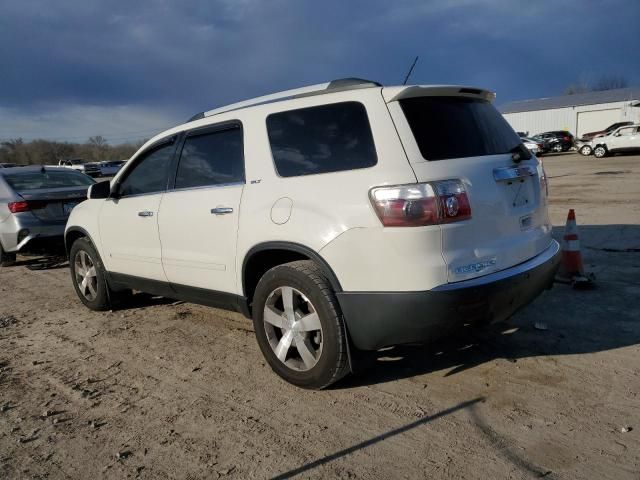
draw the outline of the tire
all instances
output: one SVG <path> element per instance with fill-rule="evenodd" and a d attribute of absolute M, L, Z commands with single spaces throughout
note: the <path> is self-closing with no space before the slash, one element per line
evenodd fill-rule
<path fill-rule="evenodd" d="M 563 150 L 563 148 L 561 144 L 559 143 L 557 143 L 552 146 L 552 151 L 556 153 L 561 153 Z"/>
<path fill-rule="evenodd" d="M 599 145 L 600 146 L 596 146 L 594 150 L 594 154 L 596 158 L 603 158 L 607 156 L 607 150 L 605 146 Z"/>
<path fill-rule="evenodd" d="M 14 265 L 16 262 L 16 253 L 5 252 L 0 242 L 0 267 L 5 267 Z"/>
<path fill-rule="evenodd" d="M 110 301 L 110 292 L 107 285 L 104 266 L 95 248 L 87 238 L 80 238 L 74 242 L 71 248 L 69 258 L 69 264 L 72 281 L 75 290 L 79 298 L 85 306 L 92 310 L 99 311 L 109 310 L 111 308 Z"/>
<path fill-rule="evenodd" d="M 341 313 L 335 294 L 321 269 L 313 261 L 296 261 L 272 268 L 264 274 L 257 285 L 253 300 L 253 321 L 258 344 L 265 358 L 275 373 L 291 384 L 308 389 L 322 389 L 344 377 L 348 372 L 347 341 Z M 291 317 L 286 314 L 285 299 L 289 299 Z"/>
<path fill-rule="evenodd" d="M 585 156 L 589 156 L 593 153 L 593 149 L 590 145 L 586 145 L 582 147 L 581 147 L 579 151 L 579 153 Z"/>

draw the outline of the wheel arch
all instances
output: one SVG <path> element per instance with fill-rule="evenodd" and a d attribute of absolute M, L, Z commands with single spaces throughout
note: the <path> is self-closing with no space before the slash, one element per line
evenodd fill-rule
<path fill-rule="evenodd" d="M 242 289 L 245 297 L 250 304 L 257 284 L 264 273 L 275 266 L 297 260 L 312 260 L 320 267 L 335 292 L 342 292 L 342 288 L 336 275 L 326 260 L 315 251 L 304 245 L 292 242 L 282 241 L 270 241 L 255 245 L 245 255 L 242 265 Z"/>
<path fill-rule="evenodd" d="M 95 243 L 88 232 L 84 228 L 76 226 L 73 226 L 66 230 L 64 238 L 65 248 L 66 253 L 68 258 L 71 250 L 71 247 L 76 240 L 80 238 L 87 238 L 95 247 Z"/>

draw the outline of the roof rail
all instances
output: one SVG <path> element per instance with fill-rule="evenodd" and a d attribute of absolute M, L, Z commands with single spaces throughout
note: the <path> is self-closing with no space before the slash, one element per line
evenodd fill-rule
<path fill-rule="evenodd" d="M 343 78 L 324 83 L 288 90 L 251 99 L 235 103 L 207 111 L 198 113 L 189 119 L 189 122 L 218 114 L 235 110 L 242 108 L 275 102 L 289 99 L 353 89 L 376 87 L 382 87 L 380 83 L 373 81 L 357 78 Z"/>

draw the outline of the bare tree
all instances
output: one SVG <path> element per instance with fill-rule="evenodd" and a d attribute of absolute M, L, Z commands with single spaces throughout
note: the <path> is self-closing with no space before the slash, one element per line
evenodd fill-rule
<path fill-rule="evenodd" d="M 585 93 L 590 91 L 590 88 L 586 82 L 578 82 L 568 86 L 564 91 L 564 95 L 572 95 Z"/>
<path fill-rule="evenodd" d="M 595 91 L 601 91 L 625 88 L 628 86 L 628 82 L 623 76 L 617 75 L 604 75 L 593 85 L 592 90 Z"/>
<path fill-rule="evenodd" d="M 563 92 L 566 95 L 572 95 L 585 93 L 593 91 L 604 91 L 628 87 L 627 79 L 620 75 L 611 74 L 602 76 L 594 83 L 590 83 L 586 81 L 582 80 L 569 85 Z"/>

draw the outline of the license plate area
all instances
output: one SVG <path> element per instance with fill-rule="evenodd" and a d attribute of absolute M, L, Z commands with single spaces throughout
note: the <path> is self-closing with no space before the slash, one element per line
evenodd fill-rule
<path fill-rule="evenodd" d="M 493 175 L 495 180 L 501 187 L 505 202 L 509 206 L 511 210 L 522 210 L 527 208 L 533 206 L 535 199 L 535 180 L 537 172 L 534 167 L 526 165 L 527 166 L 502 167 L 493 169 Z"/>

